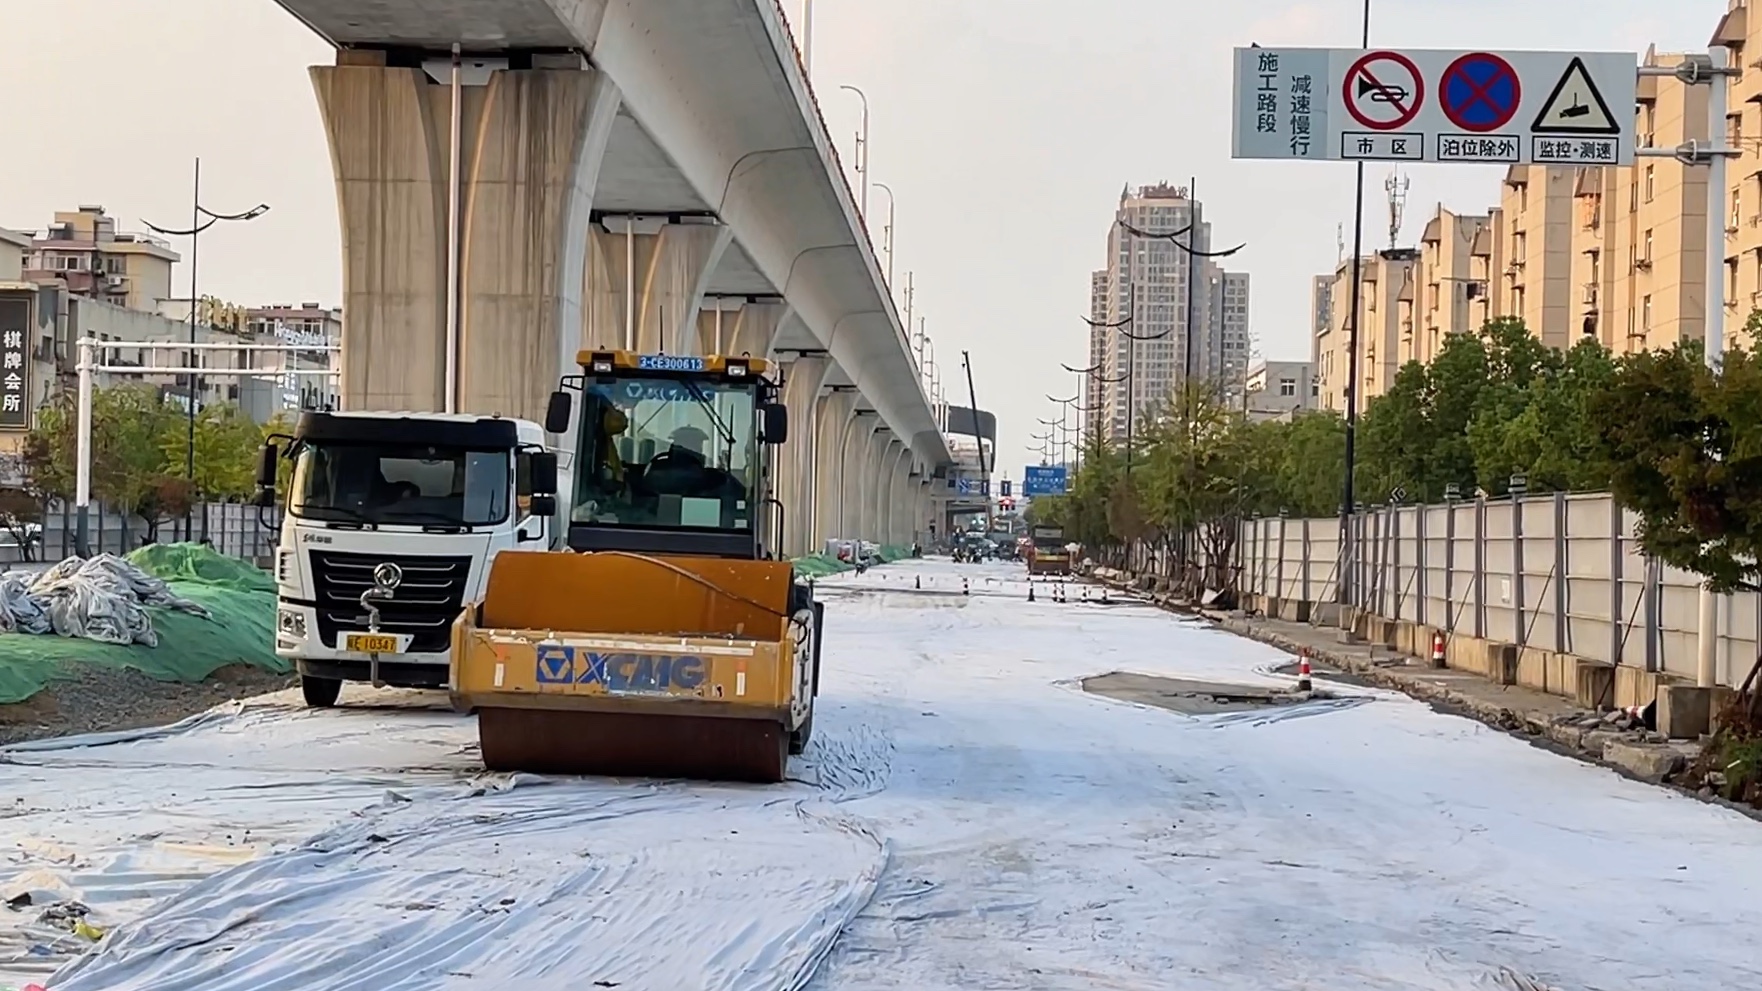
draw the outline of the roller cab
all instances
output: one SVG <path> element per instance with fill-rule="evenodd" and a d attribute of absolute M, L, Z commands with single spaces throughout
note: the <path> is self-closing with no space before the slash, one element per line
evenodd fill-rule
<path fill-rule="evenodd" d="M 467 604 L 454 626 L 450 687 L 457 707 L 477 711 L 483 760 L 492 770 L 782 781 L 791 755 L 807 746 L 817 685 L 821 607 L 787 561 L 773 559 L 771 544 L 786 509 L 769 495 L 770 451 L 787 434 L 786 418 L 762 360 L 582 353 L 583 376 L 571 376 L 552 400 L 547 431 L 576 434 L 574 488 L 566 551 L 507 551 L 494 559 L 482 600 Z"/>

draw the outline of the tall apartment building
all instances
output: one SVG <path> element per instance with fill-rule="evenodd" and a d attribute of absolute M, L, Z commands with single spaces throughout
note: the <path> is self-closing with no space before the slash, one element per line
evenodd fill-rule
<path fill-rule="evenodd" d="M 1404 362 L 1403 353 L 1416 332 L 1416 303 L 1424 276 L 1420 269 L 1421 252 L 1414 248 L 1393 248 L 1376 252 L 1361 258 L 1358 343 L 1359 405 L 1386 391 L 1393 383 L 1395 374 Z M 1325 323 L 1317 316 L 1311 359 L 1319 408 L 1344 411 L 1350 372 L 1349 329 L 1348 315 L 1351 311 L 1352 263 L 1348 258 L 1339 263 L 1333 276 L 1316 277 L 1329 280 L 1330 290 Z"/>
<path fill-rule="evenodd" d="M 1512 166 L 1502 185 L 1496 316 L 1517 316 L 1548 345 L 1565 349 L 1588 335 L 1617 353 L 1659 348 L 1704 337 L 1708 235 L 1706 171 L 1663 158 L 1641 158 L 1631 167 L 1570 167 Z M 1639 144 L 1672 147 L 1689 140 L 1708 140 L 1707 88 L 1685 86 L 1671 78 L 1641 77 L 1637 96 L 1636 127 Z M 1728 174 L 1741 177 L 1733 192 L 1727 224 L 1728 288 L 1738 289 L 1738 246 L 1746 230 L 1755 230 L 1751 273 L 1762 267 L 1762 219 L 1746 227 L 1742 183 L 1752 185 L 1752 209 L 1762 198 L 1755 174 L 1762 162 L 1743 167 L 1741 161 Z M 1645 64 L 1668 67 L 1680 64 L 1685 56 L 1647 51 Z M 1733 94 L 1737 129 L 1747 106 Z M 1748 308 L 1727 307 L 1728 325 L 1735 312 L 1740 326 Z"/>
<path fill-rule="evenodd" d="M 1242 400 L 1252 347 L 1249 323 L 1249 273 L 1224 271 L 1214 264 L 1207 266 L 1212 289 L 1209 313 L 1211 317 L 1209 325 L 1215 333 L 1205 375 L 1221 384 L 1225 402 L 1233 407 Z"/>
<path fill-rule="evenodd" d="M 1162 183 L 1123 190 L 1108 236 L 1106 267 L 1092 274 L 1091 365 L 1099 367 L 1086 386 L 1101 427 L 1107 437 L 1120 438 L 1126 434 L 1129 409 L 1135 418 L 1162 408 L 1191 371 L 1194 378 L 1216 381 L 1245 374 L 1248 357 L 1249 286 L 1247 274 L 1227 272 L 1204 258 L 1191 256 L 1182 246 L 1189 244 L 1202 253 L 1211 250 L 1211 225 L 1188 189 Z M 1178 244 L 1162 236 L 1182 233 Z"/>
<path fill-rule="evenodd" d="M 1726 116 L 1726 144 L 1740 150 L 1740 155 L 1728 162 L 1727 216 L 1725 222 L 1724 292 L 1725 338 L 1728 346 L 1750 346 L 1756 343 L 1743 331 L 1749 316 L 1762 309 L 1762 139 L 1762 73 L 1755 72 L 1757 57 L 1762 54 L 1762 13 L 1750 18 L 1752 0 L 1730 0 L 1728 13 L 1719 22 L 1710 41 L 1730 47 L 1732 54 L 1731 63 L 1746 70 L 1731 80 Z"/>

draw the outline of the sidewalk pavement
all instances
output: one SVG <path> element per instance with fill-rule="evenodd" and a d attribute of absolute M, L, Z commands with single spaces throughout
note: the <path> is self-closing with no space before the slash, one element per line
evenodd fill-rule
<path fill-rule="evenodd" d="M 1696 781 L 1694 790 L 1684 785 L 1702 750 L 1698 742 L 1671 741 L 1621 711 L 1601 713 L 1581 708 L 1567 698 L 1524 687 L 1499 685 L 1476 673 L 1432 667 L 1430 661 L 1403 655 L 1389 648 L 1364 642 L 1347 642 L 1338 628 L 1199 607 L 1169 593 L 1147 593 L 1125 578 L 1091 576 L 1093 580 L 1149 598 L 1163 608 L 1200 616 L 1231 632 L 1298 655 L 1307 651 L 1319 676 L 1331 669 L 1365 683 L 1406 694 L 1443 710 L 1468 717 L 1574 757 L 1598 763 L 1645 782 L 1664 785 L 1762 819 L 1756 810 L 1713 798 L 1713 789 Z"/>

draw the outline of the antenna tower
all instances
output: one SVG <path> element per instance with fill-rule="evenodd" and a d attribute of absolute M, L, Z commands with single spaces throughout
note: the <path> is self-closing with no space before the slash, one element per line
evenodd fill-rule
<path fill-rule="evenodd" d="M 1411 178 L 1401 176 L 1397 169 L 1391 173 L 1385 184 L 1388 195 L 1389 219 L 1389 247 L 1394 250 L 1397 246 Z"/>

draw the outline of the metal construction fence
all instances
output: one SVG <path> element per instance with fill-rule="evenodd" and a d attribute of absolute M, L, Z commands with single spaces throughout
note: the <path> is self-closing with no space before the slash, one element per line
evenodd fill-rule
<path fill-rule="evenodd" d="M 161 543 L 188 540 L 207 543 L 220 553 L 260 563 L 273 556 L 279 535 L 280 510 L 265 510 L 260 520 L 258 507 L 235 503 L 210 503 L 193 507 L 188 532 L 181 516 L 160 523 L 155 539 Z M 87 520 L 91 553 L 125 554 L 147 543 L 148 526 L 139 516 L 127 515 L 94 503 Z M 43 509 L 40 526 L 33 532 L 31 559 L 55 562 L 76 553 L 77 519 L 73 505 L 51 500 Z M 19 563 L 27 557 L 16 536 L 0 530 L 0 563 Z"/>
<path fill-rule="evenodd" d="M 1641 555 L 1635 535 L 1636 516 L 1618 508 L 1610 494 L 1554 494 L 1369 509 L 1352 517 L 1348 539 L 1351 544 L 1350 604 L 1373 614 L 1467 635 L 1691 678 L 1696 674 L 1699 579 Z M 1245 521 L 1240 547 L 1242 591 L 1287 600 L 1336 602 L 1341 569 L 1342 521 L 1275 517 Z M 1742 591 L 1718 598 L 1718 682 L 1728 686 L 1742 680 L 1759 653 L 1762 595 Z"/>

